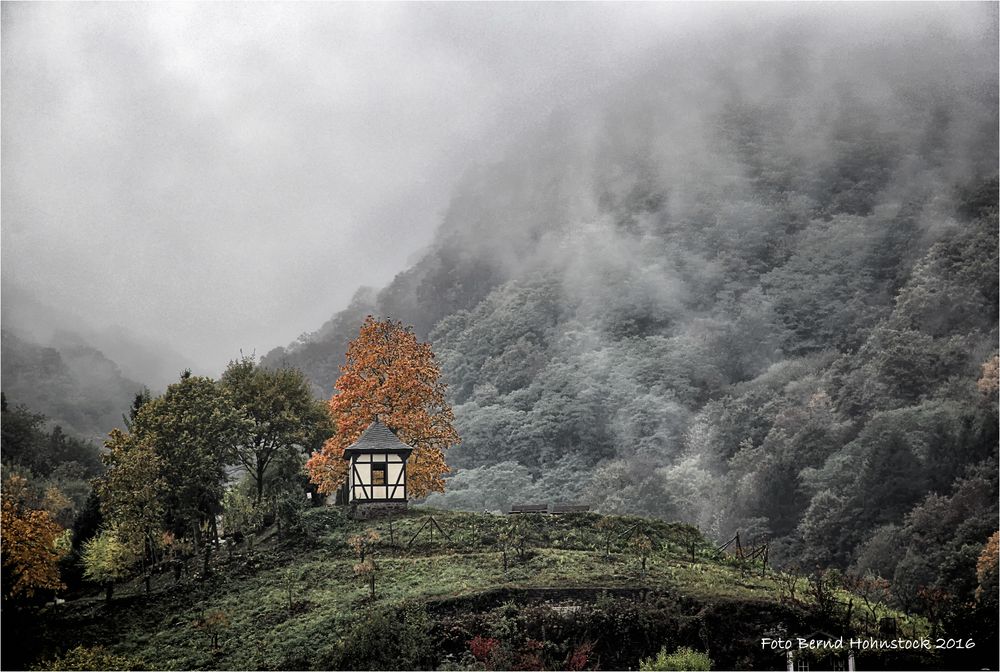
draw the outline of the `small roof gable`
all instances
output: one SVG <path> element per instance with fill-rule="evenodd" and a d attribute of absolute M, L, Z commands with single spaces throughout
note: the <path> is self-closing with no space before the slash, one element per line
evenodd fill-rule
<path fill-rule="evenodd" d="M 344 458 L 349 459 L 352 454 L 376 452 L 386 452 L 403 453 L 406 457 L 412 451 L 412 447 L 402 442 L 392 430 L 378 420 L 374 420 L 355 443 L 344 449 Z"/>

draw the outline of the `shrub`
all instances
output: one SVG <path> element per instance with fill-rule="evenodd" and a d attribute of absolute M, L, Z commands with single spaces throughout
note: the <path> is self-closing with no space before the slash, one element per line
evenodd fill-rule
<path fill-rule="evenodd" d="M 230 623 L 228 616 L 224 611 L 218 610 L 213 610 L 205 613 L 203 617 L 195 622 L 194 627 L 198 630 L 205 632 L 209 639 L 212 649 L 215 650 L 220 647 L 219 639 L 226 632 L 229 627 Z"/>
<path fill-rule="evenodd" d="M 506 642 L 492 648 L 484 663 L 486 670 L 509 670 L 513 671 L 530 670 L 540 670 L 545 669 L 543 658 L 545 643 L 534 639 L 528 639 L 522 642 L 516 643 Z"/>
<path fill-rule="evenodd" d="M 79 646 L 68 651 L 64 655 L 46 661 L 32 668 L 36 670 L 143 670 L 146 665 L 139 659 L 114 654 L 100 646 L 89 647 Z"/>
<path fill-rule="evenodd" d="M 590 642 L 584 642 L 574 648 L 568 657 L 565 665 L 565 669 L 575 671 L 587 669 L 588 664 L 590 664 L 594 649 L 594 645 Z"/>
<path fill-rule="evenodd" d="M 672 653 L 668 654 L 664 646 L 655 657 L 644 659 L 640 662 L 640 670 L 644 671 L 677 670 L 711 670 L 712 661 L 707 654 L 683 646 Z"/>
<path fill-rule="evenodd" d="M 498 645 L 498 640 L 493 638 L 486 638 L 478 635 L 469 641 L 470 650 L 475 659 L 481 662 L 485 662 L 494 648 Z"/>
<path fill-rule="evenodd" d="M 340 649 L 333 659 L 321 661 L 320 667 L 331 669 L 405 669 L 414 670 L 432 668 L 435 656 L 430 634 L 431 622 L 425 609 L 420 604 L 410 603 L 399 609 L 368 609 L 359 614 L 347 624 Z"/>

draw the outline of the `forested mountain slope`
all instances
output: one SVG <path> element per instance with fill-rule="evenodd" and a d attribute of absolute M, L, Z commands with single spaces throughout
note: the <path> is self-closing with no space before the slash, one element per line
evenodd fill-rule
<path fill-rule="evenodd" d="M 72 434 L 101 442 L 112 428 L 122 426 L 122 413 L 129 408 L 135 395 L 143 390 L 143 385 L 125 377 L 116 363 L 72 333 L 65 332 L 59 336 L 59 348 L 41 345 L 14 331 L 4 329 L 2 333 L 2 389 L 11 405 L 24 405 L 32 411 L 42 413 L 52 422 Z"/>
<path fill-rule="evenodd" d="M 668 56 L 586 104 L 558 112 L 531 136 L 515 140 L 504 162 L 472 169 L 457 189 L 430 252 L 381 291 L 361 290 L 352 305 L 312 335 L 264 359 L 303 368 L 323 396 L 330 394 L 348 341 L 367 312 L 402 320 L 430 339 L 443 367 L 463 444 L 447 457 L 455 470 L 445 494 L 430 497 L 435 506 L 496 509 L 515 499 L 582 500 L 605 510 L 689 521 L 721 539 L 735 532 L 771 538 L 778 563 L 876 569 L 908 600 L 934 584 L 965 600 L 975 588 L 975 560 L 996 525 L 997 163 L 996 58 L 988 64 L 945 36 L 888 35 L 878 49 L 823 50 L 805 29 L 763 58 L 745 59 L 738 45 L 705 59 Z"/>
<path fill-rule="evenodd" d="M 22 340 L 42 348 L 53 348 L 61 352 L 65 359 L 71 350 L 87 349 L 99 351 L 102 357 L 113 361 L 121 376 L 129 380 L 141 382 L 153 390 L 161 390 L 174 381 L 181 370 L 201 368 L 176 351 L 171 345 L 158 339 L 138 335 L 117 324 L 96 321 L 93 316 L 80 314 L 76 311 L 55 308 L 41 300 L 15 278 L 5 278 L 2 287 L 3 329 Z M 20 343 L 4 341 L 3 348 L 18 348 Z"/>

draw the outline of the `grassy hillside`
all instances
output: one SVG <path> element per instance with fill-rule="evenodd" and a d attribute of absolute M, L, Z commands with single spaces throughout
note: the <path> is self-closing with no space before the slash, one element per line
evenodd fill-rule
<path fill-rule="evenodd" d="M 641 658 L 683 645 L 708 652 L 718 669 L 767 669 L 781 665 L 780 655 L 761 649 L 761 636 L 864 633 L 861 600 L 841 591 L 830 605 L 818 604 L 805 579 L 798 579 L 794 600 L 782 575 L 743 568 L 731 559 L 718 559 L 712 546 L 691 526 L 639 518 L 590 514 L 505 516 L 413 509 L 393 521 L 350 521 L 339 508 L 308 510 L 297 530 L 286 530 L 280 539 L 273 528 L 251 547 L 248 542 L 217 552 L 210 576 L 202 576 L 200 558 L 176 584 L 171 573 L 154 576 L 151 595 L 144 595 L 142 583 L 119 587 L 110 605 L 96 594 L 43 610 L 38 623 L 22 622 L 21 646 L 4 648 L 4 668 L 41 663 L 78 646 L 103 647 L 106 664 L 161 669 L 434 669 L 636 668 Z M 348 539 L 375 529 L 376 597 L 372 600 L 368 582 L 353 572 L 359 559 Z M 879 659 L 859 657 L 860 667 L 937 667 L 942 663 L 928 656 Z M 899 617 L 904 637 L 927 635 L 927 622 Z M 652 542 L 645 573 L 634 540 L 642 535 Z M 18 626 L 5 614 L 4 635 Z M 503 549 L 507 547 L 509 567 L 503 570 Z M 69 668 L 73 660 L 64 658 L 54 664 Z"/>

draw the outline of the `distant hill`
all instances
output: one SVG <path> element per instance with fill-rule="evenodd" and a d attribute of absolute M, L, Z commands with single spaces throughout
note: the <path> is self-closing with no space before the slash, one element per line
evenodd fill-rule
<path fill-rule="evenodd" d="M 119 366 L 100 351 L 64 334 L 59 348 L 41 346 L 5 329 L 2 333 L 2 369 L 0 382 L 9 402 L 14 405 L 24 405 L 34 412 L 45 414 L 51 423 L 62 426 L 65 431 L 101 442 L 112 428 L 122 425 L 122 414 L 127 411 L 136 393 L 143 389 L 143 384 L 123 376 Z"/>
<path fill-rule="evenodd" d="M 197 369 L 190 359 L 173 350 L 168 344 L 132 333 L 118 325 L 92 325 L 85 317 L 66 310 L 57 309 L 40 300 L 16 280 L 4 277 L 2 292 L 3 328 L 24 340 L 45 347 L 52 347 L 58 350 L 86 347 L 98 350 L 118 365 L 126 378 L 141 381 L 155 391 L 161 391 L 176 380 L 182 369 Z"/>
<path fill-rule="evenodd" d="M 760 646 L 763 636 L 874 636 L 878 629 L 858 597 L 837 588 L 817 602 L 806 579 L 762 571 L 759 561 L 741 571 L 739 564 L 722 556 L 692 527 L 647 519 L 590 514 L 499 516 L 412 509 L 393 523 L 349 521 L 340 509 L 321 508 L 308 511 L 298 528 L 276 540 L 273 528 L 260 536 L 252 551 L 246 541 L 232 552 L 217 552 L 215 569 L 206 580 L 197 576 L 200 559 L 189 561 L 190 573 L 176 585 L 170 572 L 154 575 L 151 595 L 143 596 L 142 581 L 118 589 L 119 598 L 106 607 L 98 594 L 49 609 L 15 647 L 4 647 L 4 669 L 59 655 L 76 646 L 100 647 L 129 664 L 152 669 L 484 669 L 637 669 L 640 659 L 684 645 L 708 653 L 717 669 L 783 669 L 784 653 Z M 936 655 L 906 652 L 856 654 L 858 669 L 948 669 L 970 669 L 954 650 Z M 369 552 L 377 564 L 374 601 L 367 580 L 353 573 L 358 559 L 348 540 L 373 529 L 380 537 Z M 879 617 L 891 617 L 904 638 L 926 636 L 929 624 L 878 607 Z M 651 541 L 645 571 L 633 540 L 641 535 Z M 975 662 L 993 660 L 994 653 L 973 651 Z M 504 571 L 502 551 L 506 543 L 509 567 Z"/>

